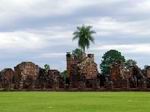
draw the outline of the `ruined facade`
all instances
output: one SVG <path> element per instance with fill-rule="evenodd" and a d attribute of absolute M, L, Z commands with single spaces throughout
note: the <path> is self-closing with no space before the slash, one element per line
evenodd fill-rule
<path fill-rule="evenodd" d="M 67 53 L 66 57 L 67 61 L 67 68 L 68 76 L 70 80 L 71 84 L 72 82 L 72 87 L 76 87 L 83 86 L 86 84 L 89 85 L 93 85 L 90 83 L 92 83 L 94 82 L 92 81 L 97 79 L 98 72 L 97 68 L 97 64 L 94 61 L 94 56 L 93 54 L 83 55 L 83 56 L 82 60 L 79 60 L 70 53 Z"/>
<path fill-rule="evenodd" d="M 122 80 L 121 74 L 122 76 L 121 71 L 121 64 L 117 63 L 115 63 L 111 65 L 110 70 L 110 75 L 112 83 L 112 87 L 120 87 L 121 86 L 120 81 L 121 80 Z"/>
<path fill-rule="evenodd" d="M 39 72 L 36 82 L 36 88 L 41 89 L 58 89 L 60 86 L 61 81 L 60 78 L 61 80 L 60 72 L 58 70 L 52 69 L 51 69 L 47 71 L 45 69 L 41 68 L 40 67 Z"/>
<path fill-rule="evenodd" d="M 116 63 L 112 65 L 110 69 L 110 75 L 112 83 L 112 86 L 115 88 L 128 88 L 126 89 L 133 88 L 145 88 L 146 84 L 146 82 L 145 78 L 148 79 L 147 75 L 146 77 L 145 77 L 142 71 L 137 65 L 131 66 L 128 68 L 122 64 L 118 63 Z M 148 73 L 147 71 L 146 73 Z"/>
<path fill-rule="evenodd" d="M 60 72 L 58 70 L 54 70 L 54 68 L 52 71 L 52 69 L 48 71 L 48 76 L 50 80 L 51 78 L 52 83 L 51 84 L 52 88 L 57 90 L 58 88 L 59 90 L 60 83 L 59 85 L 61 77 L 60 76 Z"/>
<path fill-rule="evenodd" d="M 93 54 L 83 55 L 82 60 L 80 60 L 72 55 L 71 53 L 67 53 L 66 57 L 67 61 L 67 69 L 68 75 L 67 77 L 62 75 L 61 74 L 58 70 L 54 69 L 50 69 L 48 70 L 41 68 L 37 65 L 31 62 L 23 62 L 17 65 L 14 69 L 8 68 L 5 69 L 0 72 L 0 89 L 3 90 L 99 90 L 103 89 L 110 90 L 116 89 L 123 90 L 130 90 L 135 89 L 139 90 L 143 89 L 146 90 L 150 90 L 150 66 L 146 66 L 145 69 L 141 70 L 137 65 L 127 67 L 122 63 L 113 63 L 110 67 L 110 74 L 107 75 L 98 73 L 97 66 L 97 65 L 94 61 L 94 56 Z"/>
<path fill-rule="evenodd" d="M 125 67 L 123 63 L 115 63 L 111 65 L 110 70 L 110 75 L 112 83 L 112 87 L 115 88 L 129 88 L 129 78 L 131 78 L 131 71 L 130 71 Z"/>
<path fill-rule="evenodd" d="M 145 76 L 150 79 L 150 66 L 146 66 L 145 69 Z"/>
<path fill-rule="evenodd" d="M 85 57 L 83 61 L 78 64 L 79 69 L 79 73 L 85 75 L 85 78 L 88 79 L 96 79 L 97 77 L 98 72 L 97 67 L 97 65 L 94 61 L 94 55 L 92 54 L 88 54 L 87 57 Z"/>
<path fill-rule="evenodd" d="M 5 68 L 7 69 L 3 69 L 0 73 L 0 82 L 1 88 L 6 88 L 4 89 L 11 90 L 9 89 L 13 88 L 14 84 L 14 75 L 15 75 L 14 71 L 10 68 Z"/>
<path fill-rule="evenodd" d="M 15 67 L 14 66 L 15 74 L 15 87 L 18 88 L 32 88 L 34 85 L 34 83 L 39 73 L 39 69 L 38 65 L 33 64 L 35 63 L 29 62 L 23 62 L 19 64 Z"/>
<path fill-rule="evenodd" d="M 121 79 L 121 64 L 115 63 L 113 64 L 112 65 L 110 68 L 111 80 L 115 80 L 113 81 Z"/>

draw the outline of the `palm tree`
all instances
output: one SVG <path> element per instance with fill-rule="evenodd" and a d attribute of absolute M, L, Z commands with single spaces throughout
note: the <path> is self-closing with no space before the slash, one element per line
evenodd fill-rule
<path fill-rule="evenodd" d="M 47 64 L 45 64 L 44 66 L 45 72 L 46 70 L 47 74 L 50 69 L 50 66 Z"/>
<path fill-rule="evenodd" d="M 86 47 L 88 49 L 90 45 L 90 42 L 94 43 L 94 36 L 93 38 L 92 34 L 97 33 L 95 31 L 91 30 L 92 26 L 88 26 L 82 25 L 81 27 L 77 27 L 77 30 L 72 34 L 74 35 L 73 40 L 79 39 L 78 40 L 78 46 L 85 52 Z"/>

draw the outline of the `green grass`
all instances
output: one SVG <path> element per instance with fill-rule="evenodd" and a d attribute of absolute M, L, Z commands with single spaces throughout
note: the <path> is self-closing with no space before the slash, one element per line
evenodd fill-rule
<path fill-rule="evenodd" d="M 142 92 L 80 92 L 31 92 L 0 92 L 0 112 L 150 112 L 150 93 Z"/>

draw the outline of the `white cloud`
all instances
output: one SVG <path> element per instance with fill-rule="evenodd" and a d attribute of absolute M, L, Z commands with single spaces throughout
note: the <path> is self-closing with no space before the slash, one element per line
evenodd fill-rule
<path fill-rule="evenodd" d="M 1 38 L 0 45 L 0 49 L 15 49 L 13 50 L 18 49 L 18 50 L 21 49 L 34 49 L 32 50 L 40 48 L 45 47 L 45 42 L 41 39 L 43 38 L 38 37 L 34 34 L 26 32 L 2 32 L 4 33 L 0 33 L 0 40 Z"/>
<path fill-rule="evenodd" d="M 140 1 L 136 3 L 135 2 L 135 7 L 131 8 L 132 9 L 134 10 L 132 11 L 137 11 L 138 13 L 142 13 L 140 12 L 145 13 L 149 13 L 150 9 L 150 1 L 148 0 L 142 0 L 144 1 Z"/>
<path fill-rule="evenodd" d="M 134 53 L 141 54 L 141 52 L 144 56 L 146 54 L 150 55 L 150 51 L 149 47 L 150 49 L 150 44 L 149 43 L 147 44 L 129 44 L 115 45 L 117 44 L 113 45 L 115 44 L 107 45 L 101 45 L 91 48 L 91 50 L 95 51 L 99 51 L 104 50 L 102 51 L 106 50 L 105 51 L 112 49 L 115 49 L 121 51 L 122 52 L 136 54 Z"/>
<path fill-rule="evenodd" d="M 42 36 L 46 36 L 50 38 L 48 39 L 54 40 L 55 39 L 59 40 L 57 39 L 69 39 L 70 38 L 71 40 L 72 34 L 73 30 L 72 32 L 68 27 L 68 29 L 66 29 L 62 26 L 56 26 L 54 27 L 49 27 L 41 28 L 37 30 L 36 28 L 36 30 L 32 29 L 26 30 L 29 32 L 37 34 Z M 67 28 L 67 26 L 65 27 Z"/>
<path fill-rule="evenodd" d="M 107 0 L 103 1 L 97 0 L 61 0 L 54 0 L 56 1 L 50 0 L 1 0 L 0 3 L 0 25 L 4 25 L 12 23 L 22 19 L 26 17 L 43 18 L 41 17 L 51 16 L 51 17 L 59 15 L 65 15 L 73 13 L 73 12 L 85 7 L 92 6 L 96 5 L 101 6 L 117 3 L 116 2 L 122 1 L 120 0 Z"/>
<path fill-rule="evenodd" d="M 65 57 L 66 53 L 56 53 L 50 52 L 52 53 L 44 53 L 40 55 L 39 54 L 39 58 L 52 58 Z"/>
<path fill-rule="evenodd" d="M 114 18 L 110 17 L 98 17 L 94 18 L 89 18 L 84 20 L 87 24 L 91 25 L 96 29 L 97 33 L 97 35 L 109 35 L 118 34 L 127 35 L 125 34 L 131 35 L 135 35 L 135 36 L 139 35 L 141 36 L 150 35 L 150 28 L 149 30 L 150 26 L 149 21 L 124 21 L 118 20 Z"/>
<path fill-rule="evenodd" d="M 96 38 L 96 43 L 101 43 L 101 41 L 101 39 L 97 39 L 97 37 L 103 37 L 103 42 L 108 44 L 97 44 L 91 46 L 91 49 L 88 50 L 96 55 L 97 62 L 98 64 L 100 59 L 99 55 L 103 55 L 104 52 L 110 49 L 116 49 L 122 52 L 126 53 L 126 56 L 130 55 L 131 56 L 143 55 L 143 57 L 150 54 L 150 44 L 148 43 L 150 34 L 149 11 L 150 11 L 149 4 L 150 4 L 149 0 L 138 0 L 134 1 L 120 0 L 54 0 L 0 0 L 0 41 L 1 60 L 1 62 L 3 58 L 10 60 L 9 64 L 18 60 L 29 59 L 41 63 L 46 63 L 49 61 L 50 65 L 54 65 L 62 69 L 65 64 L 65 52 L 70 51 L 77 46 L 77 43 L 72 42 L 72 33 L 75 29 L 73 27 L 83 23 L 92 25 L 94 30 L 97 32 L 95 36 Z M 111 42 L 106 39 L 115 39 L 110 41 L 116 44 L 109 44 Z M 14 32 L 9 32 L 9 28 L 14 30 Z M 20 59 L 16 57 L 17 52 L 20 58 Z M 140 40 L 142 40 L 143 44 L 139 44 Z M 131 43 L 135 40 L 136 45 Z M 86 12 L 88 8 L 92 11 Z M 10 53 L 5 53 L 5 51 L 12 52 Z M 122 37 L 126 37 L 122 41 Z M 119 43 L 124 43 L 121 45 L 117 44 Z M 59 63 L 63 60 L 63 64 Z M 52 20 L 56 18 L 56 21 Z M 115 40 L 117 35 L 117 41 Z M 130 44 L 126 43 L 130 41 Z M 51 49 L 55 47 L 57 49 Z M 32 51 L 30 52 L 24 52 L 26 51 Z M 120 5 L 117 7 L 118 3 Z M 147 40 L 144 40 L 146 38 L 147 36 Z M 143 65 L 143 60 L 141 62 Z M 129 40 L 132 38 L 132 41 Z M 91 7 L 95 7 L 91 9 Z M 144 37 L 144 39 L 140 39 Z"/>
<path fill-rule="evenodd" d="M 30 29 L 23 31 L 5 32 L 0 32 L 0 50 L 4 50 L 5 49 L 9 50 L 10 49 L 23 51 L 21 50 L 29 50 L 33 51 L 34 50 L 38 50 L 52 46 L 63 45 L 72 45 L 72 31 L 71 31 L 67 29 L 63 29 L 63 27 L 59 27 L 55 26 L 57 27 L 48 27 L 36 30 L 32 29 Z"/>

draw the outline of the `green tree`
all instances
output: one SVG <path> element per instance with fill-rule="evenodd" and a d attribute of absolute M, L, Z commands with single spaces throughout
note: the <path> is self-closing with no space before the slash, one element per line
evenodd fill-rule
<path fill-rule="evenodd" d="M 78 40 L 78 45 L 83 51 L 84 53 L 86 48 L 88 49 L 89 47 L 91 42 L 94 43 L 94 37 L 91 35 L 97 32 L 94 31 L 90 29 L 92 29 L 92 26 L 88 26 L 82 25 L 81 27 L 77 27 L 77 30 L 72 34 L 74 35 L 73 40 L 79 39 Z"/>
<path fill-rule="evenodd" d="M 63 70 L 65 71 L 61 72 L 61 75 L 63 78 L 65 82 L 67 77 L 68 77 L 67 70 Z"/>
<path fill-rule="evenodd" d="M 101 64 L 100 65 L 101 70 L 103 74 L 109 74 L 110 72 L 110 67 L 113 63 L 124 62 L 125 62 L 125 60 L 124 56 L 122 56 L 121 52 L 120 52 L 116 50 L 110 50 L 108 51 L 103 55 Z"/>
<path fill-rule="evenodd" d="M 128 68 L 130 68 L 132 66 L 136 66 L 137 64 L 137 62 L 135 60 L 129 59 L 125 62 L 125 66 Z"/>
<path fill-rule="evenodd" d="M 84 53 L 81 49 L 77 48 L 76 49 L 72 51 L 72 55 L 77 58 L 77 59 L 81 61 L 83 58 Z"/>
<path fill-rule="evenodd" d="M 47 73 L 49 69 L 50 71 L 50 66 L 47 64 L 45 64 L 44 67 L 44 68 Z"/>

